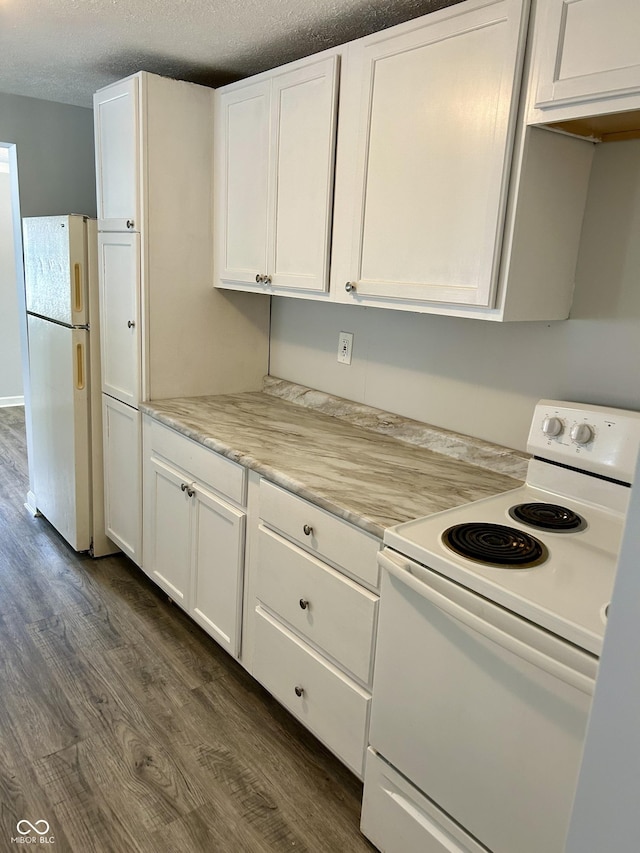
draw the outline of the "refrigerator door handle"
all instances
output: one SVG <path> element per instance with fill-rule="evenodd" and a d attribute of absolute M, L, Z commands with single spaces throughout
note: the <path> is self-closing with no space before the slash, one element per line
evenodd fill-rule
<path fill-rule="evenodd" d="M 80 263 L 74 263 L 74 310 L 77 312 L 81 312 L 83 308 L 82 294 L 82 271 Z"/>
<path fill-rule="evenodd" d="M 78 343 L 76 346 L 76 389 L 80 391 L 84 390 L 85 386 L 85 375 L 84 352 L 84 347 L 82 343 Z"/>

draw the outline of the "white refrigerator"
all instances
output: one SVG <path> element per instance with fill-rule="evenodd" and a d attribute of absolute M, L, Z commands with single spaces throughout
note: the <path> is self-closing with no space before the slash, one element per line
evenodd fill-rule
<path fill-rule="evenodd" d="M 65 215 L 23 219 L 23 235 L 33 447 L 29 462 L 32 490 L 28 503 L 49 521 L 76 551 L 88 551 L 95 557 L 117 552 L 118 548 L 104 534 L 103 466 L 97 264 L 97 222 L 82 215 Z"/>

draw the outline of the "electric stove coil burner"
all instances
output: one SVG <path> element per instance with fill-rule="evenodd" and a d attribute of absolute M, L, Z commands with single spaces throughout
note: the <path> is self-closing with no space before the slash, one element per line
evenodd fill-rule
<path fill-rule="evenodd" d="M 526 532 L 503 525 L 482 522 L 478 523 L 465 523 L 452 526 L 442 534 L 444 544 L 459 555 L 482 564 L 504 568 L 526 568 L 536 566 L 544 562 L 548 556 L 547 548 L 537 539 Z"/>
<path fill-rule="evenodd" d="M 555 532 L 576 532 L 585 528 L 586 524 L 585 520 L 572 510 L 556 504 L 537 502 L 518 504 L 509 509 L 509 514 L 513 519 L 533 527 Z"/>

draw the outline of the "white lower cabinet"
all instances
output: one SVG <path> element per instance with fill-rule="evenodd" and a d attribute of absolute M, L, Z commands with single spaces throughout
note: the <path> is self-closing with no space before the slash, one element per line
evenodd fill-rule
<path fill-rule="evenodd" d="M 363 775 L 363 763 L 368 737 L 369 713 L 378 606 L 376 554 L 380 541 L 359 528 L 263 479 L 259 488 L 259 522 L 253 539 L 255 550 L 251 563 L 253 578 L 247 589 L 253 605 L 245 611 L 253 623 L 249 632 L 253 639 L 250 672 L 289 710 L 361 779 Z"/>
<path fill-rule="evenodd" d="M 105 531 L 109 538 L 138 565 L 142 565 L 142 550 L 140 538 L 141 499 L 140 436 L 140 415 L 139 411 L 103 393 L 103 427 L 105 506 Z"/>
<path fill-rule="evenodd" d="M 245 527 L 245 512 L 242 505 L 234 505 L 234 495 L 244 502 L 245 471 L 242 467 L 145 417 L 143 429 L 144 451 L 144 509 L 145 572 L 208 633 L 234 657 L 238 657 L 240 649 Z M 228 483 L 231 496 L 223 489 Z"/>

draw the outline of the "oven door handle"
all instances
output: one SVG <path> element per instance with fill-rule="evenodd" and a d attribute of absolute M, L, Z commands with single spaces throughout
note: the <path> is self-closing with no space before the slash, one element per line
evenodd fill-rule
<path fill-rule="evenodd" d="M 515 655 L 582 692 L 592 696 L 594 689 L 594 679 L 555 659 L 544 652 L 493 625 L 431 587 L 428 582 L 428 572 L 418 564 L 404 560 L 393 552 L 381 551 L 378 555 L 378 563 L 393 576 L 450 617 Z M 419 575 L 423 575 L 425 580 L 420 579 Z"/>

